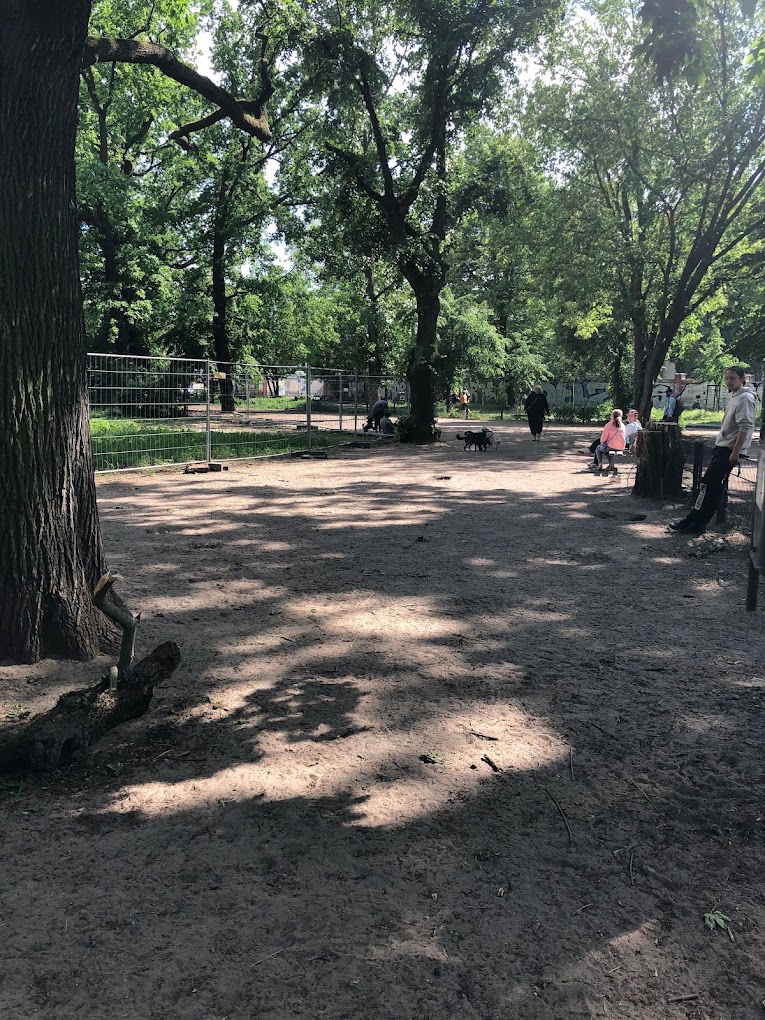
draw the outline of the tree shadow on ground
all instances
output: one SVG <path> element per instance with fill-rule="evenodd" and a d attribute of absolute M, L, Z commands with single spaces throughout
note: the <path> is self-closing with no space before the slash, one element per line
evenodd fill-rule
<path fill-rule="evenodd" d="M 109 508 L 135 500 L 130 482 L 111 483 L 102 493 L 110 555 L 147 551 L 130 603 L 141 603 L 141 583 L 152 581 L 142 640 L 180 636 L 185 666 L 149 716 L 106 740 L 86 772 L 16 793 L 6 812 L 14 827 L 13 854 L 3 853 L 9 916 L 1 1002 L 10 1016 L 93 1017 L 94 987 L 104 1014 L 156 1018 L 409 1017 L 650 1017 L 757 1016 L 763 901 L 749 879 L 761 855 L 759 721 L 765 681 L 755 675 L 763 638 L 754 633 L 747 653 L 732 651 L 728 639 L 738 603 L 715 562 L 688 561 L 685 546 L 648 524 L 594 518 L 593 510 L 626 506 L 624 491 L 577 488 L 563 494 L 522 489 L 517 466 L 461 460 L 454 489 L 434 477 L 456 469 L 453 449 L 418 453 L 434 467 L 431 484 L 408 478 L 410 460 L 382 450 L 366 463 L 369 477 L 274 489 L 239 478 L 179 490 L 179 478 L 156 478 L 151 485 L 167 506 L 183 502 L 182 522 L 138 504 L 109 518 Z M 705 933 L 700 914 L 718 905 L 736 919 L 736 943 Z M 694 615 L 672 614 L 685 601 Z"/>

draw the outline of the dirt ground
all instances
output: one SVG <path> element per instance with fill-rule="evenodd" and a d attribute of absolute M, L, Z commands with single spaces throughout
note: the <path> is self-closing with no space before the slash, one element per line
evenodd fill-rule
<path fill-rule="evenodd" d="M 141 614 L 140 653 L 169 638 L 182 645 L 183 664 L 145 716 L 102 741 L 87 765 L 63 774 L 3 782 L 1 1017 L 133 1020 L 463 1020 L 539 1020 L 604 1017 L 638 1020 L 755 1020 L 765 1013 L 763 858 L 762 713 L 765 690 L 763 615 L 744 615 L 745 539 L 734 534 L 713 554 L 664 530 L 672 509 L 633 501 L 628 478 L 593 479 L 579 453 L 590 432 L 551 426 L 537 445 L 519 423 L 497 425 L 502 445 L 490 453 L 463 452 L 454 421 L 434 448 L 347 451 L 323 460 L 244 462 L 219 475 L 127 474 L 100 482 L 100 502 L 110 567 L 125 576 L 119 591 Z M 110 661 L 82 665 L 47 661 L 35 667 L 0 667 L 2 715 L 46 708 L 63 690 L 95 681 Z M 705 928 L 704 913 L 726 914 L 730 930 Z"/>

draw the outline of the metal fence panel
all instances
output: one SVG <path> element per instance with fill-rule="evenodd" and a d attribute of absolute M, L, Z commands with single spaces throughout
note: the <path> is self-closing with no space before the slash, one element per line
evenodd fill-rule
<path fill-rule="evenodd" d="M 364 427 L 371 406 L 381 395 L 388 400 L 394 415 L 409 412 L 408 386 L 391 376 L 364 376 L 334 368 L 259 365 L 253 362 L 219 363 L 210 360 L 90 354 L 88 364 L 91 428 L 94 464 L 96 472 L 130 470 L 176 463 L 263 457 L 292 452 L 320 449 L 347 441 Z"/>
<path fill-rule="evenodd" d="M 208 362 L 203 359 L 183 359 L 90 354 L 88 358 L 88 381 L 93 458 L 96 471 L 111 471 L 153 466 L 164 463 L 202 461 L 207 457 Z"/>
<path fill-rule="evenodd" d="M 261 457 L 307 449 L 309 445 L 308 431 L 307 392 L 310 370 L 307 366 L 293 366 L 259 365 L 253 362 L 212 363 L 210 434 L 212 460 L 224 460 Z"/>
<path fill-rule="evenodd" d="M 753 511 L 757 470 L 757 460 L 753 457 L 741 457 L 737 468 L 732 471 L 717 514 L 718 524 L 727 521 L 746 531 L 751 527 Z M 714 445 L 713 440 L 691 440 L 685 437 L 682 442 L 685 455 L 686 480 L 691 491 L 692 500 L 696 498 L 701 477 L 711 461 Z"/>

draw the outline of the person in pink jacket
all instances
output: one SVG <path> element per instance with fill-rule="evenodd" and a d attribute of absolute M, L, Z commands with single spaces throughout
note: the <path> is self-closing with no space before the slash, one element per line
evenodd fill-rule
<path fill-rule="evenodd" d="M 596 473 L 601 472 L 603 465 L 603 461 L 609 451 L 624 451 L 626 444 L 625 427 L 623 423 L 623 411 L 617 408 L 612 411 L 610 419 L 603 429 L 600 438 L 600 443 L 595 452 L 597 462 Z"/>

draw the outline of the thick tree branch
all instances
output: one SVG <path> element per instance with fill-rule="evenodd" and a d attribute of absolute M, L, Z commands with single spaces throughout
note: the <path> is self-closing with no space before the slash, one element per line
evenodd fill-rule
<path fill-rule="evenodd" d="M 345 163 L 359 187 L 368 197 L 381 206 L 385 206 L 385 195 L 379 193 L 369 184 L 361 170 L 361 161 L 358 156 L 345 150 L 339 148 L 330 143 L 326 143 L 326 148 Z"/>
<path fill-rule="evenodd" d="M 155 66 L 167 76 L 190 88 L 218 107 L 222 114 L 215 119 L 227 116 L 237 127 L 262 141 L 270 141 L 271 135 L 265 105 L 273 94 L 274 88 L 270 76 L 267 61 L 260 60 L 261 92 L 254 101 L 238 101 L 227 91 L 176 58 L 172 51 L 148 42 L 107 37 L 89 37 L 86 41 L 82 65 L 87 67 L 96 63 L 123 62 Z M 193 124 L 174 132 L 174 136 L 187 138 Z"/>

